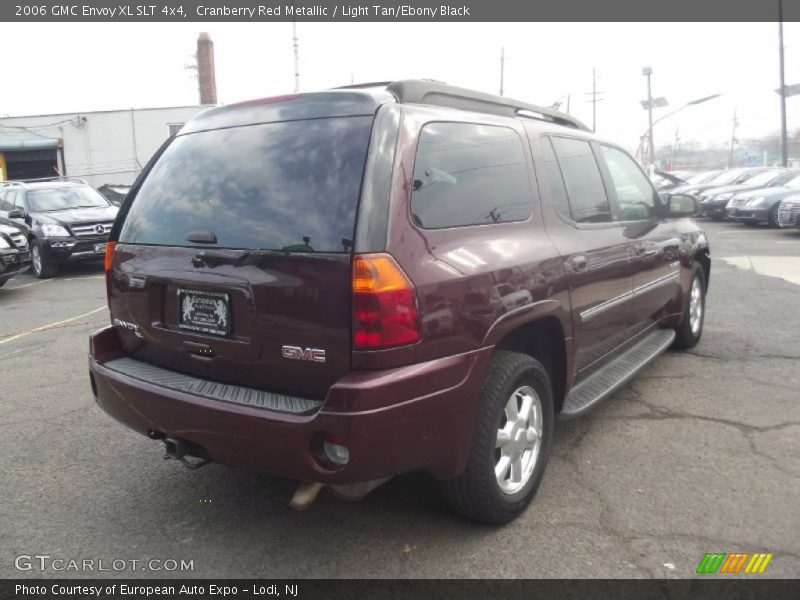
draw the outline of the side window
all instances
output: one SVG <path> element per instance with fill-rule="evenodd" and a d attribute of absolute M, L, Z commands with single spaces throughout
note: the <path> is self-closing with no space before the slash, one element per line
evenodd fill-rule
<path fill-rule="evenodd" d="M 429 229 L 445 228 L 526 220 L 531 214 L 531 196 L 526 162 L 521 139 L 513 129 L 497 126 L 443 122 L 426 124 L 421 130 L 414 167 L 411 206 L 412 218 L 418 226 Z"/>
<path fill-rule="evenodd" d="M 616 193 L 620 209 L 620 218 L 624 221 L 643 220 L 648 219 L 655 215 L 655 191 L 646 176 L 635 162 L 625 153 L 615 148 L 602 145 L 602 155 L 608 168 Z"/>
<path fill-rule="evenodd" d="M 14 190 L 9 190 L 6 194 L 3 204 L 3 210 L 10 212 L 10 211 L 14 210 L 15 206 L 15 200 L 17 196 L 17 192 Z"/>
<path fill-rule="evenodd" d="M 7 192 L 0 191 L 0 211 L 3 211 L 8 212 L 10 209 L 6 203 L 6 200 Z"/>
<path fill-rule="evenodd" d="M 563 176 L 567 191 L 573 220 L 578 223 L 587 223 L 610 222 L 613 218 L 598 165 L 589 143 L 583 140 L 559 137 L 551 137 L 553 144 Z"/>
<path fill-rule="evenodd" d="M 25 210 L 24 203 L 24 193 L 20 191 L 16 191 L 16 198 L 14 202 L 14 206 L 16 209 L 24 211 Z"/>
<path fill-rule="evenodd" d="M 572 218 L 566 189 L 560 167 L 558 163 L 549 137 L 541 137 L 541 144 L 552 201 L 557 211 L 564 217 L 571 220 Z"/>

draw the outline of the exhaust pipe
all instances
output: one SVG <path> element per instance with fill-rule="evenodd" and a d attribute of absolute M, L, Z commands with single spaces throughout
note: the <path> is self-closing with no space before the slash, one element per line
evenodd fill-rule
<path fill-rule="evenodd" d="M 304 511 L 309 508 L 314 501 L 321 490 L 325 485 L 321 483 L 307 482 L 302 482 L 293 496 L 289 504 L 290 507 L 300 512 Z"/>
<path fill-rule="evenodd" d="M 354 501 L 362 498 L 368 493 L 390 479 L 392 477 L 353 484 L 328 484 L 327 487 L 331 493 L 342 499 Z M 315 500 L 319 493 L 326 484 L 310 482 L 302 482 L 298 488 L 290 501 L 289 506 L 298 511 L 306 511 Z"/>

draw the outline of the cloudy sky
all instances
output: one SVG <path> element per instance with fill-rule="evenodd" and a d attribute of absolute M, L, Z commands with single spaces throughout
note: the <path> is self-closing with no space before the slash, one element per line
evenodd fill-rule
<path fill-rule="evenodd" d="M 594 66 L 603 100 L 598 105 L 597 132 L 634 150 L 647 126 L 647 115 L 638 102 L 647 96 L 642 66 L 653 67 L 653 95 L 666 97 L 670 106 L 655 111 L 655 119 L 697 98 L 719 93 L 723 96 L 670 117 L 655 127 L 656 145 L 672 141 L 677 130 L 681 140 L 723 145 L 729 143 L 734 108 L 739 118 L 739 139 L 778 131 L 779 121 L 777 24 L 773 23 L 518 23 L 496 24 L 419 23 L 301 23 L 297 25 L 300 48 L 301 90 L 306 91 L 365 81 L 426 77 L 490 92 L 499 91 L 500 48 L 504 46 L 507 58 L 505 80 L 506 95 L 545 105 L 570 100 L 570 112 L 591 126 L 591 106 L 588 102 Z M 4 83 L 0 103 L 0 116 L 197 104 L 197 83 L 187 65 L 193 62 L 197 33 L 208 30 L 215 43 L 219 100 L 224 103 L 289 92 L 294 88 L 291 23 L 61 24 L 2 24 L 0 47 Z M 786 83 L 800 83 L 800 23 L 785 24 Z M 800 96 L 787 99 L 789 128 L 800 128 L 800 100 Z"/>

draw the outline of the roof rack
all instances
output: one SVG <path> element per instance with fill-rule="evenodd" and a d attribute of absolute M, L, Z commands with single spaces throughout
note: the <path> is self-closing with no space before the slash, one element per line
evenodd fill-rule
<path fill-rule="evenodd" d="M 87 181 L 79 177 L 65 176 L 54 176 L 52 177 L 24 179 L 19 179 L 0 182 L 0 185 L 20 185 L 28 183 L 51 182 L 59 182 L 57 181 L 79 183 L 84 185 L 88 185 Z"/>
<path fill-rule="evenodd" d="M 588 127 L 576 118 L 558 111 L 504 97 L 453 86 L 430 80 L 402 80 L 389 83 L 386 88 L 401 103 L 421 103 L 506 116 L 531 118 L 586 131 L 591 131 Z"/>

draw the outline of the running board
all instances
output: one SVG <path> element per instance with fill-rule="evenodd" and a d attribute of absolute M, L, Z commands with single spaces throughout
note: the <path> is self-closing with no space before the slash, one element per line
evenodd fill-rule
<path fill-rule="evenodd" d="M 652 360 L 666 350 L 672 343 L 675 337 L 675 332 L 670 329 L 654 329 L 621 354 L 602 367 L 596 372 L 588 376 L 573 387 L 565 400 L 560 416 L 562 418 L 570 418 L 578 416 L 586 412 L 622 386 L 633 377 Z"/>

